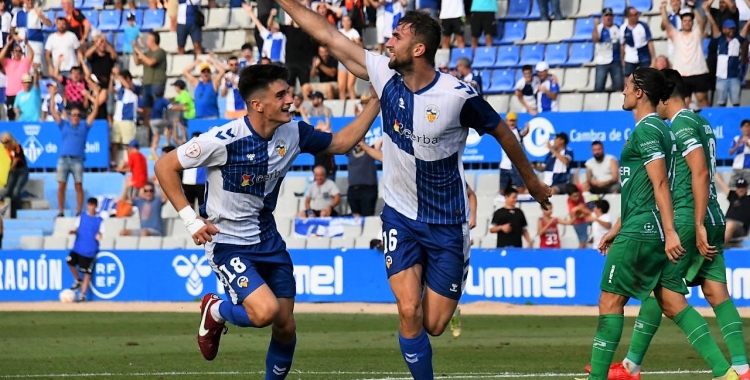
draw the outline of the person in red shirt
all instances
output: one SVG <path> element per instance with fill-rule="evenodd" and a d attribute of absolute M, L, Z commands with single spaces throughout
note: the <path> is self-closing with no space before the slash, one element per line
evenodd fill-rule
<path fill-rule="evenodd" d="M 567 191 L 569 196 L 567 201 L 569 214 L 578 238 L 579 244 L 579 248 L 586 248 L 589 240 L 588 233 L 588 228 L 590 223 L 585 220 L 591 213 L 584 199 L 580 188 L 576 185 L 572 184 L 568 186 Z"/>
<path fill-rule="evenodd" d="M 123 162 L 118 166 L 117 171 L 124 173 L 131 172 L 131 192 L 132 196 L 137 196 L 139 194 L 139 190 L 144 186 L 148 179 L 147 173 L 148 171 L 146 158 L 139 150 L 139 144 L 137 140 L 132 140 L 128 145 L 127 149 L 128 157 L 127 162 Z"/>
<path fill-rule="evenodd" d="M 558 224 L 568 225 L 572 225 L 573 221 L 552 217 L 553 209 L 551 205 L 546 210 L 542 206 L 543 216 L 538 219 L 538 235 L 540 238 L 539 248 L 561 248 L 560 232 L 558 228 Z"/>

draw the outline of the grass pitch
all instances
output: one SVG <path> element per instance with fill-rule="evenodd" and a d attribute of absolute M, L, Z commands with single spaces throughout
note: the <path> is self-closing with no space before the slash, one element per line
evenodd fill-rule
<path fill-rule="evenodd" d="M 205 361 L 199 353 L 195 340 L 199 319 L 197 313 L 0 312 L 0 379 L 36 378 L 43 379 L 71 378 L 138 379 L 262 379 L 270 329 L 244 329 L 232 326 L 222 340 L 218 358 L 212 362 Z M 597 323 L 596 317 L 553 317 L 475 316 L 462 316 L 463 334 L 456 340 L 448 333 L 432 340 L 436 378 L 446 379 L 519 379 L 524 378 L 569 379 L 582 374 L 582 368 L 590 359 L 592 339 Z M 298 327 L 298 342 L 293 371 L 286 379 L 322 380 L 357 379 L 410 379 L 407 369 L 398 347 L 397 335 L 398 317 L 392 315 L 300 314 L 296 316 Z M 644 370 L 658 372 L 641 376 L 647 380 L 674 380 L 711 379 L 710 373 L 675 373 L 679 371 L 705 371 L 706 367 L 702 359 L 693 351 L 680 331 L 671 321 L 665 319 L 644 362 Z M 615 360 L 620 360 L 625 354 L 632 330 L 633 318 L 627 318 L 625 331 Z M 717 337 L 715 321 L 710 319 L 712 331 Z M 745 320 L 745 331 L 750 331 L 750 321 Z"/>

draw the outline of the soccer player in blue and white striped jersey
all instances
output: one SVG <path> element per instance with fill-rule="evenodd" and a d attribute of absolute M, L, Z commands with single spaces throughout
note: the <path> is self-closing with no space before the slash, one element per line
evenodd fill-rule
<path fill-rule="evenodd" d="M 341 34 L 327 21 L 294 0 L 276 0 L 302 29 L 323 45 L 355 76 L 371 82 L 381 100 L 383 127 L 383 177 L 385 206 L 382 213 L 385 265 L 391 288 L 396 298 L 400 316 L 399 341 L 403 356 L 415 380 L 433 380 L 432 351 L 428 335 L 439 335 L 443 333 L 455 310 L 462 292 L 469 258 L 469 210 L 464 172 L 461 157 L 470 127 L 493 136 L 516 165 L 531 194 L 540 202 L 547 202 L 551 190 L 537 178 L 515 136 L 492 108 L 472 86 L 450 75 L 436 72 L 433 61 L 441 39 L 441 26 L 426 13 L 409 12 L 399 20 L 391 38 L 385 45 L 391 58 L 369 53 Z"/>
<path fill-rule="evenodd" d="M 164 192 L 176 209 L 196 244 L 203 245 L 210 264 L 227 291 L 230 301 L 223 301 L 213 293 L 204 295 L 201 305 L 201 320 L 198 335 L 199 347 L 205 359 L 212 360 L 217 356 L 221 334 L 226 332 L 226 322 L 242 327 L 264 327 L 273 324 L 272 335 L 266 359 L 266 380 L 282 380 L 289 374 L 296 343 L 296 330 L 293 313 L 296 291 L 292 262 L 285 243 L 277 230 L 273 215 L 282 181 L 296 157 L 301 153 L 344 154 L 353 148 L 365 135 L 379 111 L 379 102 L 370 102 L 359 116 L 336 134 L 317 131 L 309 124 L 292 120 L 289 110 L 292 102 L 287 83 L 288 69 L 275 65 L 252 65 L 242 70 L 239 82 L 240 94 L 246 102 L 248 115 L 212 129 L 194 138 L 157 161 L 155 171 Z M 206 198 L 198 217 L 182 191 L 179 171 L 197 167 L 207 167 Z"/>

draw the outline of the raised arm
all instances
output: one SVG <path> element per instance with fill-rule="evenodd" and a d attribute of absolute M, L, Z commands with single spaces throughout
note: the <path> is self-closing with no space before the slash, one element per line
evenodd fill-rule
<path fill-rule="evenodd" d="M 248 14 L 252 21 L 254 26 L 257 28 L 260 33 L 268 33 L 267 27 L 264 27 L 260 20 L 257 17 L 255 13 L 255 7 L 243 2 L 242 5 L 242 9 Z M 273 16 L 269 15 L 268 21 L 272 21 Z"/>
<path fill-rule="evenodd" d="M 592 41 L 596 43 L 597 42 L 599 42 L 600 37 L 598 31 L 598 26 L 600 22 L 598 18 L 594 18 L 594 26 L 592 30 Z"/>
<path fill-rule="evenodd" d="M 325 152 L 331 154 L 344 154 L 350 151 L 356 144 L 362 140 L 380 111 L 380 103 L 371 85 L 371 90 L 373 97 L 368 103 L 360 114 L 345 127 L 341 130 L 334 134 L 330 145 Z"/>
<path fill-rule="evenodd" d="M 668 19 L 667 8 L 667 1 L 663 0 L 660 5 L 661 23 L 661 28 L 666 31 L 667 36 L 671 39 L 674 31 L 674 27 Z"/>
<path fill-rule="evenodd" d="M 62 120 L 58 110 L 57 109 L 57 105 L 55 99 L 55 98 L 57 94 L 58 87 L 56 86 L 51 86 L 52 90 L 50 90 L 50 103 L 49 108 L 50 114 L 54 120 L 56 124 L 60 124 Z"/>
<path fill-rule="evenodd" d="M 198 63 L 203 62 L 199 60 L 196 60 L 186 67 L 185 68 L 184 67 L 183 74 L 190 84 L 191 86 L 196 87 L 199 81 L 196 77 L 192 75 L 192 71 L 194 70 Z"/>
<path fill-rule="evenodd" d="M 87 116 L 86 121 L 87 126 L 90 127 L 92 126 L 96 118 L 97 113 L 100 106 L 99 102 L 88 90 L 84 90 L 83 94 L 89 100 L 92 105 L 91 110 Z"/>
<path fill-rule="evenodd" d="M 369 81 L 369 76 L 367 72 L 365 50 L 338 31 L 336 27 L 317 13 L 303 6 L 296 0 L 277 0 L 277 2 L 302 29 L 320 43 L 328 48 L 331 54 L 335 57 L 352 73 L 356 76 L 364 80 Z"/>
<path fill-rule="evenodd" d="M 712 1 L 704 1 L 703 6 L 705 12 L 706 20 L 711 27 L 711 35 L 713 38 L 717 38 L 721 36 L 721 31 L 718 26 L 710 11 Z"/>
<path fill-rule="evenodd" d="M 363 140 L 357 145 L 367 154 L 374 159 L 383 162 L 383 154 L 381 148 L 382 144 L 382 140 L 378 140 L 372 147 L 367 145 Z"/>
<path fill-rule="evenodd" d="M 715 178 L 715 183 L 719 188 L 719 190 L 725 195 L 723 196 L 728 196 L 730 191 L 730 190 L 727 184 L 722 177 L 720 173 L 717 172 L 715 175 L 714 180 Z"/>

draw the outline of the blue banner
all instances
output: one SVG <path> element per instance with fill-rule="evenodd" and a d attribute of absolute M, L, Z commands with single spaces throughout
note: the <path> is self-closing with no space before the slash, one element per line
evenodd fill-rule
<path fill-rule="evenodd" d="M 524 129 L 528 122 L 529 133 L 523 140 L 523 145 L 530 160 L 541 160 L 548 152 L 546 143 L 557 133 L 564 132 L 570 137 L 569 148 L 575 152 L 574 160 L 582 162 L 592 157 L 590 144 L 594 141 L 600 141 L 604 144 L 605 152 L 619 158 L 622 147 L 636 124 L 631 112 L 621 111 L 589 111 L 585 112 L 558 112 L 544 113 L 534 117 L 524 113 L 518 115 L 518 129 Z M 729 153 L 734 137 L 740 134 L 739 127 L 740 121 L 747 118 L 750 113 L 750 107 L 738 108 L 705 108 L 701 113 L 710 123 L 714 129 L 717 142 L 717 160 L 732 159 Z M 462 158 L 465 163 L 499 163 L 503 153 L 493 136 L 481 136 L 471 128 Z M 190 120 L 189 125 L 190 131 L 204 131 L 215 125 L 222 125 L 227 120 Z M 382 135 L 382 120 L 378 118 L 368 134 L 368 144 Z M 331 118 L 332 131 L 336 132 L 345 126 L 353 117 Z M 313 159 L 310 155 L 301 155 L 295 162 L 295 166 L 312 165 Z M 347 160 L 345 156 L 336 156 L 336 164 L 345 165 Z M 314 127 L 321 118 L 311 118 L 311 122 Z"/>
<path fill-rule="evenodd" d="M 313 217 L 309 218 L 295 218 L 294 225 L 294 230 L 295 236 L 299 238 L 328 236 L 329 237 L 340 237 L 344 235 L 345 226 L 353 226 L 362 228 L 364 224 L 364 218 L 350 217 Z"/>
<path fill-rule="evenodd" d="M 604 258 L 594 250 L 544 250 L 532 249 L 480 250 L 473 250 L 462 302 L 493 301 L 517 304 L 578 305 L 597 305 L 599 284 Z M 88 299 L 122 301 L 192 301 L 209 292 L 225 293 L 201 250 L 166 250 L 140 251 L 100 251 L 94 266 L 94 276 Z M 384 256 L 379 251 L 366 249 L 318 250 L 290 250 L 293 260 L 298 302 L 394 302 L 386 277 Z M 30 301 L 57 300 L 61 290 L 68 288 L 74 282 L 65 261 L 68 251 L 4 251 L 5 255 L 0 260 L 0 301 Z M 736 306 L 750 307 L 750 250 L 731 250 L 726 253 L 728 287 Z M 688 297 L 691 305 L 708 306 L 701 292 L 695 292 Z M 148 265 L 144 265 L 143 257 L 148 257 Z"/>
<path fill-rule="evenodd" d="M 58 125 L 53 122 L 32 123 L 26 122 L 2 122 L 2 129 L 11 133 L 22 146 L 30 169 L 37 169 L 55 170 L 61 148 L 61 133 Z M 85 168 L 109 168 L 109 129 L 106 121 L 99 120 L 94 122 L 88 133 L 85 151 L 86 157 L 84 164 Z"/>

